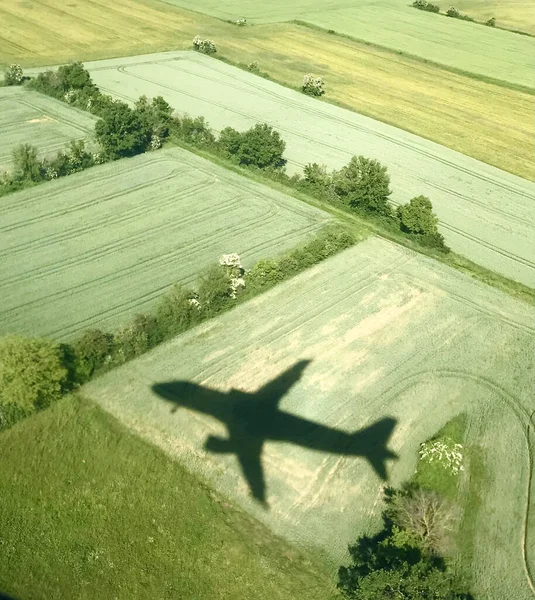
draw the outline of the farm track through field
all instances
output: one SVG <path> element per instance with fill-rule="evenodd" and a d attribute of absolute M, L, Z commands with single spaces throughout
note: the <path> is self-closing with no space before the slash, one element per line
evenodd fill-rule
<path fill-rule="evenodd" d="M 221 110 L 228 111 L 252 122 L 257 120 L 254 113 L 242 110 L 201 94 L 185 90 L 168 83 L 160 83 L 157 78 L 133 73 L 132 68 L 145 65 L 157 65 L 213 83 L 226 86 L 237 91 L 251 91 L 264 97 L 270 97 L 285 106 L 317 119 L 322 119 L 334 125 L 382 139 L 419 156 L 439 163 L 463 175 L 535 205 L 535 195 L 515 185 L 500 181 L 493 176 L 478 172 L 439 156 L 434 152 L 381 131 L 376 131 L 341 116 L 329 114 L 320 108 L 307 105 L 306 101 L 301 102 L 290 99 L 279 93 L 254 82 L 244 81 L 245 75 L 240 77 L 217 68 L 211 61 L 195 55 L 186 59 L 194 65 L 180 64 L 176 58 L 133 62 L 115 67 L 90 67 L 91 71 L 115 69 L 118 73 L 190 98 L 204 102 Z M 455 222 L 439 213 L 440 225 L 455 236 L 486 251 L 493 253 L 528 269 L 520 279 L 529 284 L 535 279 L 535 260 L 526 254 L 522 255 L 514 251 L 513 240 L 510 235 L 506 244 L 494 243 L 497 234 L 489 231 L 486 235 L 487 239 L 463 227 L 463 221 L 457 214 Z M 497 223 L 504 221 L 505 232 L 516 224 L 529 228 L 533 226 L 533 221 L 511 205 L 500 200 L 486 202 L 478 199 L 478 193 L 470 195 L 420 176 L 416 173 L 411 177 L 445 196 L 450 195 L 462 202 L 456 210 L 472 205 L 498 217 Z M 323 139 L 317 139 L 302 132 L 276 124 L 278 130 L 331 151 L 344 154 L 349 158 L 352 153 Z M 106 91 L 131 102 L 135 98 L 102 85 Z M 218 74 L 214 76 L 195 72 L 195 65 Z M 508 269 L 504 274 L 515 279 L 520 275 Z M 288 163 L 304 166 L 290 155 Z M 476 262 L 480 262 L 480 258 L 466 254 Z M 483 217 L 480 222 L 488 229 Z M 488 259 L 483 264 L 491 268 Z M 392 201 L 396 206 L 400 201 Z M 492 228 L 496 229 L 497 225 L 493 223 Z"/>

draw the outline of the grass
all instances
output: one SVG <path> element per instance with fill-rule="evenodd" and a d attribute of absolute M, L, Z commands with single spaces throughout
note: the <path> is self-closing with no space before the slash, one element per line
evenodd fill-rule
<path fill-rule="evenodd" d="M 86 139 L 92 136 L 96 119 L 90 114 L 68 106 L 61 102 L 37 93 L 14 87 L 2 87 L 0 91 L 0 134 L 2 138 L 2 147 L 0 151 L 0 173 L 11 170 L 12 164 L 12 152 L 15 147 L 21 144 L 30 144 L 36 147 L 39 158 L 56 154 L 56 152 L 65 148 L 72 139 Z"/>
<path fill-rule="evenodd" d="M 412 480 L 418 485 L 423 488 L 435 491 L 444 497 L 450 499 L 455 500 L 457 493 L 457 487 L 459 476 L 448 471 L 437 461 L 431 462 L 419 460 L 416 472 Z M 467 423 L 467 414 L 460 414 L 450 421 L 435 434 L 429 441 L 439 441 L 446 440 L 450 441 L 454 444 L 459 444 L 464 445 L 464 440 Z"/>
<path fill-rule="evenodd" d="M 319 561 L 303 554 L 275 536 L 265 527 L 213 492 L 181 465 L 133 435 L 102 410 L 82 398 L 69 397 L 0 435 L 0 452 L 3 466 L 0 481 L 2 535 L 0 547 L 0 590 L 17 598 L 52 599 L 66 598 L 169 599 L 178 597 L 190 600 L 334 599 L 333 584 Z"/>
<path fill-rule="evenodd" d="M 483 499 L 488 523 L 478 538 L 479 547 L 493 547 L 494 529 L 500 528 L 502 562 L 498 565 L 490 553 L 479 557 L 476 578 L 479 589 L 488 581 L 492 592 L 482 597 L 500 600 L 509 588 L 522 599 L 526 586 L 521 554 L 522 512 L 526 510 L 527 461 L 516 411 L 524 411 L 531 403 L 530 355 L 535 351 L 534 310 L 444 266 L 377 238 L 371 238 L 219 317 L 180 336 L 136 360 L 90 383 L 83 392 L 136 432 L 182 460 L 224 494 L 231 497 L 281 535 L 307 545 L 320 546 L 335 565 L 345 560 L 346 546 L 360 534 L 374 530 L 378 523 L 382 482 L 364 457 L 339 456 L 334 450 L 315 449 L 315 422 L 343 432 L 357 432 L 385 418 L 394 419 L 395 427 L 387 445 L 399 458 L 387 463 L 388 483 L 396 486 L 412 477 L 419 445 L 461 412 L 480 420 L 480 427 L 472 430 L 467 446 L 484 443 L 494 447 Z M 202 407 L 176 410 L 151 390 L 155 384 L 184 380 L 215 391 L 218 403 L 226 400 L 220 393 L 238 389 L 251 394 L 305 358 L 310 361 L 301 378 L 280 401 L 280 410 L 311 421 L 305 449 L 297 441 L 266 442 L 262 454 L 270 511 L 265 511 L 251 500 L 234 455 L 208 452 L 205 445 L 208 435 L 227 438 L 227 428 Z M 496 387 L 495 381 L 509 394 L 511 407 Z M 515 477 L 500 478 L 503 469 L 514 470 Z"/>
<path fill-rule="evenodd" d="M 530 94 L 491 84 L 445 70 L 419 60 L 368 44 L 328 34 L 326 30 L 313 29 L 293 24 L 271 24 L 240 28 L 207 16 L 179 9 L 151 0 L 120 0 L 114 4 L 113 11 L 121 25 L 117 30 L 104 27 L 102 21 L 102 0 L 85 0 L 84 19 L 79 18 L 79 8 L 66 5 L 58 0 L 49 0 L 46 6 L 41 4 L 37 14 L 21 5 L 0 8 L 0 15 L 9 26 L 0 40 L 0 63 L 19 62 L 25 66 L 55 64 L 74 59 L 87 61 L 102 58 L 168 50 L 189 48 L 194 35 L 202 33 L 215 40 L 220 54 L 234 63 L 248 64 L 257 60 L 262 71 L 268 72 L 271 78 L 290 87 L 298 87 L 305 72 L 318 72 L 327 82 L 327 100 L 407 130 L 526 178 L 535 179 L 531 158 L 535 126 L 532 117 L 535 100 Z M 410 14 L 420 11 L 406 7 Z"/>
<path fill-rule="evenodd" d="M 248 268 L 261 257 L 271 256 L 291 247 L 316 231 L 330 219 L 330 215 L 268 188 L 261 186 L 178 148 L 172 148 L 101 166 L 4 197 L 0 205 L 1 256 L 0 277 L 4 291 L 0 317 L 0 333 L 15 332 L 66 339 L 91 326 L 115 328 L 137 312 L 149 309 L 168 287 L 175 283 L 187 284 L 195 280 L 201 270 L 217 261 L 222 253 L 238 252 Z"/>

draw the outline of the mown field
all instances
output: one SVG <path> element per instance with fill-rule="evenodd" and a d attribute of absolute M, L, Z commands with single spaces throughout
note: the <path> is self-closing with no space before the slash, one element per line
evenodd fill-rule
<path fill-rule="evenodd" d="M 412 8 L 407 0 L 362 0 L 357 3 L 351 0 L 330 0 L 324 3 L 317 0 L 302 0 L 290 3 L 278 0 L 267 3 L 259 3 L 254 0 L 233 0 L 223 3 L 213 0 L 192 1 L 188 0 L 165 0 L 173 5 L 199 11 L 225 19 L 235 20 L 240 17 L 246 17 L 251 23 L 272 23 L 297 19 L 320 27 L 428 60 L 475 74 L 531 87 L 535 87 L 535 40 L 506 31 L 498 30 L 454 19 L 449 19 Z M 528 13 L 531 0 L 527 0 L 524 14 L 528 17 L 527 22 L 533 23 L 533 13 Z M 445 12 L 451 4 L 437 2 Z M 514 11 L 506 9 L 509 14 Z"/>
<path fill-rule="evenodd" d="M 21 144 L 31 144 L 37 148 L 39 157 L 49 156 L 66 147 L 71 140 L 86 139 L 92 135 L 96 118 L 89 114 L 67 106 L 61 102 L 37 93 L 17 88 L 0 87 L 0 136 L 2 140 L 2 147 L 0 151 L 0 173 L 12 168 L 12 152 L 15 147 Z"/>
<path fill-rule="evenodd" d="M 176 110 L 204 116 L 216 130 L 229 125 L 243 130 L 259 122 L 269 122 L 287 142 L 286 154 L 292 170 L 300 170 L 307 162 L 316 162 L 337 169 L 348 162 L 352 155 L 360 154 L 377 159 L 390 170 L 393 203 L 403 203 L 422 193 L 430 198 L 441 223 L 442 231 L 452 249 L 477 263 L 530 286 L 535 287 L 535 249 L 532 242 L 535 235 L 535 184 L 403 131 L 335 106 L 318 101 L 220 62 L 194 53 L 170 53 L 86 63 L 96 84 L 104 91 L 130 102 L 142 94 L 150 96 L 162 95 Z"/>
<path fill-rule="evenodd" d="M 114 327 L 132 315 L 149 307 L 171 284 L 192 282 L 203 268 L 216 262 L 223 253 L 238 252 L 248 267 L 262 256 L 272 256 L 309 236 L 330 218 L 327 214 L 270 189 L 254 183 L 178 148 L 174 148 L 104 165 L 7 196 L 0 202 L 0 285 L 3 291 L 0 311 L 0 334 L 16 332 L 65 339 L 90 326 Z"/>
<path fill-rule="evenodd" d="M 261 457 L 266 475 L 268 511 L 252 500 L 232 450 L 213 453 L 204 448 L 209 435 L 227 438 L 226 427 L 209 415 L 180 407 L 181 397 L 170 403 L 152 390 L 154 385 L 184 380 L 221 392 L 236 389 L 252 394 L 301 360 L 310 360 L 300 379 L 281 400 L 279 409 L 340 431 L 357 432 L 388 417 L 396 422 L 388 445 L 399 457 L 387 463 L 388 482 L 398 486 L 414 473 L 419 445 L 458 413 L 467 412 L 469 423 L 466 445 L 481 447 L 486 477 L 471 539 L 464 538 L 458 554 L 466 566 L 472 569 L 475 596 L 492 600 L 532 598 L 532 585 L 527 568 L 534 566 L 532 553 L 534 526 L 526 517 L 534 505 L 528 494 L 532 450 L 525 434 L 535 378 L 532 358 L 535 347 L 534 309 L 511 299 L 452 270 L 395 245 L 373 237 L 242 306 L 175 339 L 135 361 L 88 384 L 83 392 L 131 429 L 206 478 L 216 490 L 233 499 L 280 534 L 307 547 L 322 548 L 334 566 L 345 560 L 346 543 L 379 526 L 382 482 L 364 458 L 347 456 L 346 446 L 323 453 L 324 433 L 310 425 L 306 438 L 309 448 L 294 445 L 290 440 L 267 441 Z M 468 465 L 459 489 L 460 501 L 471 480 Z M 369 439 L 370 452 L 383 442 Z M 224 404 L 224 396 L 213 402 Z"/>
<path fill-rule="evenodd" d="M 0 591 L 19 599 L 47 600 L 113 598 L 120 600 L 142 599 L 235 600 L 334 600 L 333 583 L 319 562 L 298 552 L 259 523 L 223 500 L 177 462 L 172 461 L 161 452 L 132 435 L 97 407 L 78 398 L 68 398 L 0 435 L 0 451 L 2 470 L 0 481 L 0 519 L 1 523 L 0 566 Z"/>

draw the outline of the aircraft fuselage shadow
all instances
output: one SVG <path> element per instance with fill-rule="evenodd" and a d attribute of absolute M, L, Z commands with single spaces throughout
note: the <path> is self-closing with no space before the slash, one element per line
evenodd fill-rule
<path fill-rule="evenodd" d="M 226 426 L 228 433 L 227 439 L 209 435 L 204 445 L 205 449 L 214 453 L 231 453 L 236 454 L 253 497 L 267 508 L 265 480 L 261 460 L 262 451 L 265 441 L 283 441 L 313 450 L 337 455 L 358 456 L 365 458 L 383 481 L 387 481 L 386 460 L 396 460 L 397 455 L 388 449 L 387 445 L 397 421 L 392 418 L 384 418 L 366 428 L 350 433 L 323 425 L 280 410 L 279 401 L 301 378 L 310 360 L 301 360 L 253 394 L 233 389 L 226 393 L 204 387 L 188 381 L 173 381 L 155 384 L 151 387 L 156 394 L 173 405 L 172 412 L 184 407 L 214 417 Z"/>

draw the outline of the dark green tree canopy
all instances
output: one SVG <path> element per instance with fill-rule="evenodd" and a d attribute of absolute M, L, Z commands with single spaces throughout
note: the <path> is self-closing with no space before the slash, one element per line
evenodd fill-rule
<path fill-rule="evenodd" d="M 431 234 L 437 232 L 437 226 L 438 220 L 433 211 L 432 203 L 426 196 L 420 195 L 410 200 L 409 204 L 398 206 L 397 213 L 403 230 L 410 233 L 421 234 Z"/>
<path fill-rule="evenodd" d="M 391 215 L 391 209 L 388 201 L 391 191 L 389 187 L 390 179 L 387 173 L 387 168 L 374 159 L 370 159 L 363 156 L 354 156 L 346 166 L 334 174 L 335 191 L 346 203 L 355 208 L 383 215 Z"/>
<path fill-rule="evenodd" d="M 101 119 L 95 124 L 95 131 L 96 137 L 106 155 L 112 159 L 130 156 L 143 152 L 146 148 L 150 139 L 151 131 L 149 126 L 143 120 L 138 113 L 122 102 L 113 102 L 101 115 Z"/>
<path fill-rule="evenodd" d="M 280 134 L 267 124 L 258 124 L 242 134 L 231 128 L 227 128 L 222 131 L 220 136 L 219 143 L 223 150 L 236 159 L 239 164 L 257 167 L 263 169 L 269 167 L 273 167 L 277 168 L 282 166 L 287 162 L 283 159 L 283 155 L 285 148 L 285 143 Z"/>

